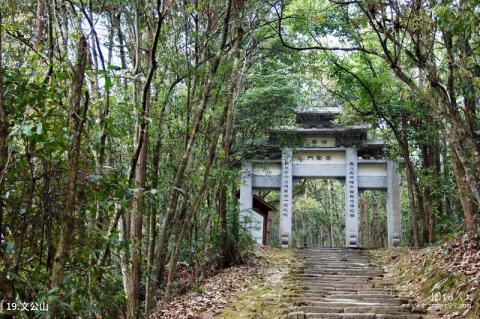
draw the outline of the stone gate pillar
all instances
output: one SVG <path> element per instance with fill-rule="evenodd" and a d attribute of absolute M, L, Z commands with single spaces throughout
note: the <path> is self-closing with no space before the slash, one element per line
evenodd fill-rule
<path fill-rule="evenodd" d="M 346 247 L 358 247 L 358 236 L 359 232 L 358 217 L 358 169 L 357 160 L 358 160 L 356 148 L 346 148 L 346 155 L 345 200 L 346 215 L 345 218 L 346 226 L 345 230 L 346 234 Z"/>
<path fill-rule="evenodd" d="M 388 246 L 396 246 L 400 244 L 401 238 L 401 217 L 400 176 L 397 170 L 397 165 L 394 161 L 388 160 L 387 163 L 387 220 L 388 242 Z"/>
<path fill-rule="evenodd" d="M 279 229 L 280 243 L 281 247 L 284 248 L 291 246 L 292 240 L 292 213 L 293 183 L 292 160 L 293 154 L 292 149 L 282 149 L 281 179 L 280 202 L 281 202 L 280 221 Z"/>
<path fill-rule="evenodd" d="M 240 191 L 240 224 L 247 228 L 247 224 L 249 223 L 249 219 L 251 219 L 251 211 L 253 207 L 253 201 L 252 178 L 253 170 L 252 166 L 252 162 L 246 162 L 243 166 L 242 171 Z"/>

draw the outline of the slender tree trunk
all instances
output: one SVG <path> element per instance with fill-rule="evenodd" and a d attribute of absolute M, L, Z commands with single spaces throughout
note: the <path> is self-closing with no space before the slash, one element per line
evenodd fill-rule
<path fill-rule="evenodd" d="M 4 88 L 3 79 L 3 67 L 2 63 L 3 47 L 3 18 L 1 13 L 0 16 L 0 193 L 3 194 L 3 187 L 5 178 L 6 168 L 8 160 L 8 146 L 7 142 L 8 134 L 8 124 L 7 113 L 5 109 L 3 92 Z M 0 248 L 3 244 L 3 221 L 4 207 L 3 198 L 4 197 L 0 196 Z"/>
<path fill-rule="evenodd" d="M 147 255 L 146 283 L 145 310 L 146 315 L 150 314 L 154 306 L 153 304 L 155 285 L 155 276 L 153 272 L 155 254 L 156 232 L 157 209 L 154 204 L 150 211 L 150 228 L 149 232 L 150 236 L 148 240 Z M 159 115 L 159 124 L 158 122 L 159 132 L 154 147 L 152 163 L 152 188 L 155 189 L 158 187 L 160 159 L 160 155 L 162 146 L 162 142 L 167 133 L 165 117 L 169 110 L 168 105 L 172 91 L 180 81 L 179 78 L 172 83 L 163 103 L 163 105 Z"/>
<path fill-rule="evenodd" d="M 324 247 L 324 242 L 323 229 L 324 228 L 320 227 L 319 232 L 319 245 L 320 247 Z"/>
<path fill-rule="evenodd" d="M 147 52 L 145 59 L 145 65 L 149 66 L 149 77 L 143 87 L 142 102 L 141 100 L 142 110 L 142 114 L 141 123 L 135 153 L 139 150 L 136 162 L 135 177 L 136 190 L 133 196 L 132 204 L 130 214 L 130 242 L 132 246 L 130 265 L 129 292 L 127 306 L 127 318 L 135 319 L 141 317 L 140 300 L 141 270 L 142 254 L 143 224 L 143 219 L 145 211 L 145 198 L 146 176 L 146 171 L 148 155 L 148 122 L 145 122 L 149 115 L 150 101 L 151 98 L 150 87 L 155 67 L 155 50 L 152 49 Z M 153 36 L 151 32 L 147 32 L 147 42 L 154 41 Z M 158 41 L 158 37 L 155 37 L 155 41 Z M 157 25 L 157 32 L 159 32 Z M 135 158 L 136 154 L 132 157 Z"/>
<path fill-rule="evenodd" d="M 446 90 L 440 84 L 438 77 L 436 73 L 435 64 L 428 64 L 429 78 L 431 86 L 439 93 L 438 113 L 445 126 L 446 132 L 446 136 L 465 172 L 465 178 L 472 194 L 475 198 L 480 204 L 480 174 L 479 170 L 474 168 L 480 167 L 480 153 L 477 148 L 477 144 L 473 135 L 469 128 L 468 122 L 465 122 L 460 114 L 456 96 L 455 82 L 458 71 L 453 52 L 453 37 L 450 32 L 444 30 L 442 33 L 448 58 L 448 77 Z"/>
<path fill-rule="evenodd" d="M 88 93 L 85 99 L 83 107 L 81 105 L 81 96 L 84 79 L 87 55 L 87 41 L 85 37 L 81 35 L 77 45 L 77 55 L 76 62 L 73 68 L 72 77 L 72 82 L 69 99 L 68 132 L 72 139 L 68 151 L 68 159 L 67 194 L 61 222 L 59 239 L 48 286 L 50 288 L 63 286 L 64 270 L 65 264 L 68 254 L 73 227 L 73 221 L 75 213 L 76 203 L 77 176 L 78 172 L 80 149 L 81 135 L 88 107 Z M 49 301 L 52 304 L 51 313 L 55 314 L 57 301 Z"/>
<path fill-rule="evenodd" d="M 152 272 L 153 268 L 154 258 L 155 257 L 154 252 L 156 236 L 156 225 L 157 213 L 155 205 L 150 208 L 149 217 L 149 234 L 147 250 L 146 284 L 145 309 L 145 314 L 149 314 L 151 311 L 153 306 L 151 301 L 153 301 L 154 296 L 149 295 L 154 292 L 154 280 Z M 154 153 L 152 161 L 152 189 L 157 189 L 158 185 L 158 179 L 160 159 L 160 146 L 161 138 L 157 137 L 154 149 Z"/>
<path fill-rule="evenodd" d="M 37 11 L 36 26 L 34 42 L 35 47 L 37 51 L 42 44 L 44 39 L 45 12 L 46 8 L 46 0 L 38 0 L 37 3 Z"/>
<path fill-rule="evenodd" d="M 155 72 L 158 66 L 156 55 L 161 31 L 167 8 L 165 8 L 162 0 L 157 0 L 156 5 L 157 17 L 154 36 L 149 31 L 147 34 L 148 39 L 152 44 L 150 49 L 147 53 L 147 57 L 148 73 L 142 90 L 141 113 L 139 132 L 136 147 L 132 157 L 129 175 L 129 183 L 135 177 L 138 192 L 134 196 L 134 201 L 132 202 L 131 231 L 131 237 L 133 240 L 134 249 L 131 257 L 131 271 L 129 283 L 129 296 L 127 306 L 127 314 L 128 318 L 136 318 L 140 317 L 140 291 L 141 269 L 141 251 L 142 227 L 144 208 L 144 200 L 145 180 L 147 155 L 148 135 L 148 122 L 151 87 Z M 136 46 L 135 68 L 134 73 L 140 72 L 140 34 L 139 9 L 137 6 L 135 11 L 136 21 L 136 27 L 135 32 L 137 41 Z M 151 296 L 151 291 L 147 294 Z"/>
<path fill-rule="evenodd" d="M 115 205 L 114 208 L 114 213 L 110 222 L 107 233 L 106 238 L 111 238 L 117 228 L 117 226 L 121 217 L 122 211 L 119 206 L 121 205 Z M 111 244 L 109 240 L 107 242 L 97 261 L 96 265 L 97 269 L 101 272 L 103 271 L 102 268 L 104 265 L 110 253 L 111 248 Z"/>
<path fill-rule="evenodd" d="M 112 22 L 116 30 L 117 38 L 118 36 L 119 56 L 121 65 L 121 69 L 124 70 L 127 68 L 125 49 L 125 46 L 124 35 L 121 28 L 121 12 L 117 13 L 112 14 Z M 127 78 L 125 77 L 122 82 L 124 90 L 125 89 L 127 88 Z"/>
<path fill-rule="evenodd" d="M 103 175 L 106 154 L 107 134 L 108 129 L 107 126 L 107 118 L 110 112 L 110 91 L 111 79 L 109 74 L 105 73 L 105 100 L 103 105 L 103 109 L 100 109 L 99 116 L 100 114 L 100 124 L 101 130 L 98 153 L 97 160 L 97 174 Z M 110 26 L 108 36 L 109 41 L 108 50 L 108 55 L 107 66 L 111 64 L 111 60 L 113 48 L 113 42 L 114 24 L 112 15 L 110 15 Z M 97 50 L 93 50 L 94 52 Z"/>
<path fill-rule="evenodd" d="M 449 179 L 449 175 L 450 167 L 447 166 L 449 155 L 448 148 L 448 144 L 443 137 L 441 147 L 441 159 L 440 163 L 441 175 L 441 179 L 440 181 L 442 184 L 447 182 Z M 452 225 L 455 226 L 454 217 L 453 211 L 449 194 L 446 192 L 444 192 L 442 197 L 443 215 L 446 217 L 451 216 Z"/>
<path fill-rule="evenodd" d="M 472 204 L 471 199 L 470 190 L 467 183 L 465 179 L 465 173 L 456 153 L 450 145 L 451 151 L 451 160 L 454 171 L 456 182 L 458 186 L 458 194 L 461 204 L 464 216 L 465 229 L 468 233 L 473 235 L 476 231 L 476 227 L 473 216 Z"/>
<path fill-rule="evenodd" d="M 237 26 L 236 34 L 236 38 L 232 52 L 233 59 L 230 88 L 226 100 L 226 105 L 227 111 L 225 132 L 223 142 L 223 159 L 221 165 L 228 172 L 230 149 L 233 131 L 233 120 L 234 122 L 233 112 L 235 96 L 237 90 L 239 78 L 240 52 L 241 45 L 243 38 L 243 30 L 241 26 L 240 11 L 243 5 L 243 1 L 238 1 L 237 6 L 234 10 L 234 14 Z M 223 175 L 221 185 L 225 185 L 224 187 L 220 187 L 219 202 L 219 212 L 221 233 L 220 236 L 220 247 L 222 264 L 223 268 L 227 266 L 232 262 L 233 258 L 232 244 L 228 237 L 227 212 L 227 176 Z"/>
<path fill-rule="evenodd" d="M 434 205 L 435 205 L 433 196 L 430 185 L 425 185 L 423 188 L 423 197 L 422 195 L 425 217 L 424 234 L 424 238 L 426 243 L 432 243 L 433 241 L 434 210 Z M 430 143 L 422 145 L 421 149 L 422 153 L 422 164 L 424 173 L 433 181 L 434 177 L 434 170 L 432 161 L 433 151 L 431 142 Z"/>
<path fill-rule="evenodd" d="M 128 240 L 129 237 L 127 225 L 127 221 L 123 212 L 121 212 L 118 224 L 118 239 L 120 243 L 121 247 L 120 252 L 120 263 L 122 278 L 122 283 L 124 290 L 124 292 L 127 299 L 130 294 L 129 291 L 129 262 L 130 258 Z M 121 204 L 115 201 L 115 207 L 114 209 L 120 211 L 124 209 Z"/>
<path fill-rule="evenodd" d="M 142 248 L 142 227 L 145 205 L 144 200 L 144 196 L 147 155 L 148 134 L 145 134 L 137 166 L 136 181 L 137 190 L 134 194 L 131 210 L 131 242 L 132 246 L 130 274 L 129 281 L 129 294 L 127 306 L 127 318 L 140 318 L 140 290 L 141 270 Z"/>
<path fill-rule="evenodd" d="M 469 129 L 472 136 L 477 137 L 474 141 L 476 144 L 477 150 L 480 154 L 480 139 L 478 135 L 479 129 L 477 121 L 477 111 L 478 97 L 476 91 L 475 86 L 471 81 L 463 79 L 466 83 L 462 86 L 462 90 L 464 98 L 465 111 L 465 118 L 468 123 Z M 470 44 L 470 41 L 467 37 L 467 32 L 463 32 L 464 39 L 462 39 L 463 45 L 463 52 L 462 57 L 464 61 L 468 61 L 470 59 L 474 56 L 474 52 Z M 480 78 L 480 70 L 478 70 L 478 65 L 469 65 L 467 68 L 476 78 Z M 465 0 L 460 2 L 464 4 Z"/>
<path fill-rule="evenodd" d="M 208 158 L 201 185 L 195 197 L 192 205 L 188 211 L 186 216 L 185 221 L 182 225 L 176 241 L 174 250 L 172 252 L 172 256 L 170 260 L 170 265 L 169 269 L 166 290 L 167 299 L 171 294 L 171 290 L 173 281 L 176 273 L 176 268 L 179 254 L 182 242 L 191 223 L 193 218 L 200 206 L 205 190 L 206 189 L 211 167 L 215 158 L 219 134 L 216 133 L 210 144 L 208 151 Z"/>
<path fill-rule="evenodd" d="M 165 256 L 164 248 L 167 231 L 174 213 L 178 197 L 178 190 L 181 189 L 184 179 L 184 173 L 188 165 L 192 151 L 198 135 L 202 118 L 210 97 L 210 93 L 215 85 L 215 79 L 226 42 L 228 31 L 228 25 L 230 20 L 231 4 L 231 0 L 226 0 L 226 14 L 224 20 L 221 43 L 214 59 L 213 59 L 211 68 L 205 84 L 201 100 L 199 104 L 193 120 L 193 129 L 190 135 L 189 141 L 180 162 L 173 182 L 169 192 L 166 213 L 159 232 L 155 250 L 155 255 L 154 274 L 158 282 L 160 282 L 161 271 L 163 267 Z M 152 296 L 151 292 L 149 295 Z"/>
<path fill-rule="evenodd" d="M 400 147 L 405 161 L 406 171 L 407 191 L 408 189 L 409 206 L 411 213 L 411 217 L 413 237 L 413 242 L 415 247 L 419 247 L 420 245 L 418 227 L 418 213 L 417 204 L 415 198 L 415 173 L 413 165 L 410 158 L 410 154 L 407 143 L 401 139 L 399 139 Z M 375 243 L 378 244 L 378 241 Z"/>

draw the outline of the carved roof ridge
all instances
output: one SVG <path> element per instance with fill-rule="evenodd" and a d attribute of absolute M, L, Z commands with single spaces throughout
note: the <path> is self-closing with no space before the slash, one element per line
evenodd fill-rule
<path fill-rule="evenodd" d="M 295 109 L 295 113 L 298 114 L 338 114 L 342 113 L 342 107 L 300 107 Z"/>

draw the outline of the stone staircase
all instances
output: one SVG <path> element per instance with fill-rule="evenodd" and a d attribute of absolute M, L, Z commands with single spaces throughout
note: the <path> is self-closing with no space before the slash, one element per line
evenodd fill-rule
<path fill-rule="evenodd" d="M 370 263 L 365 250 L 342 248 L 314 248 L 298 250 L 297 254 L 302 265 L 292 272 L 291 280 L 298 291 L 292 296 L 296 301 L 295 307 L 285 318 L 306 319 L 334 318 L 365 319 L 410 319 L 423 318 L 422 308 L 416 306 L 412 298 L 400 296 L 396 290 L 388 285 L 384 280 L 384 271 Z"/>

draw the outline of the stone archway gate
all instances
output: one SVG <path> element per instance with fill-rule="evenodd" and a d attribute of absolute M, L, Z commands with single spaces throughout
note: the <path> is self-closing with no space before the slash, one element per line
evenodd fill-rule
<path fill-rule="evenodd" d="M 293 185 L 300 178 L 329 178 L 342 180 L 345 184 L 345 242 L 347 247 L 360 247 L 358 202 L 359 192 L 363 190 L 382 190 L 387 192 L 387 221 L 388 243 L 391 247 L 400 244 L 401 234 L 400 180 L 396 162 L 386 158 L 383 140 L 369 137 L 370 128 L 362 125 L 344 125 L 336 124 L 335 119 L 341 112 L 341 108 L 315 108 L 296 110 L 296 120 L 297 126 L 272 129 L 268 144 L 271 151 L 268 158 L 252 158 L 244 163 L 240 193 L 240 221 L 258 243 L 262 243 L 263 223 L 261 216 L 252 209 L 254 191 L 260 189 L 270 189 L 279 190 L 281 206 L 280 213 L 279 238 L 281 246 L 285 248 L 291 246 L 292 240 Z M 298 145 L 290 146 L 280 142 L 283 136 L 292 137 L 293 132 Z"/>

